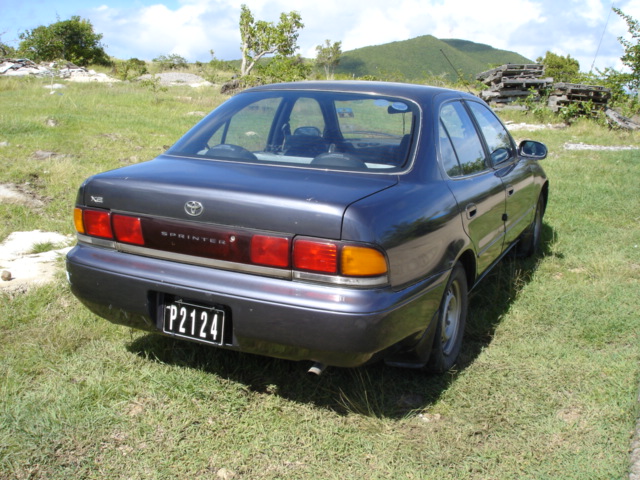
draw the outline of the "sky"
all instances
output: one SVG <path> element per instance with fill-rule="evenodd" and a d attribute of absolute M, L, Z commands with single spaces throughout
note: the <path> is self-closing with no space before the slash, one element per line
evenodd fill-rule
<path fill-rule="evenodd" d="M 482 2 L 474 0 L 287 0 L 74 0 L 0 0 L 0 40 L 17 48 L 20 33 L 76 15 L 91 21 L 95 32 L 103 35 L 102 43 L 107 53 L 114 58 L 151 60 L 161 55 L 178 54 L 190 62 L 211 60 L 211 49 L 219 60 L 240 59 L 240 41 L 238 25 L 241 3 L 246 3 L 256 19 L 277 23 L 280 13 L 294 11 L 300 13 L 304 26 L 298 37 L 299 54 L 308 58 L 316 58 L 315 48 L 326 40 L 342 42 L 342 51 L 430 35 L 441 39 L 456 38 L 489 45 L 496 48 L 516 52 L 534 61 L 548 51 L 579 60 L 582 72 L 608 68 L 623 69 L 620 59 L 623 53 L 618 37 L 630 38 L 626 22 L 610 10 L 614 6 L 640 21 L 640 0 L 493 0 Z"/>

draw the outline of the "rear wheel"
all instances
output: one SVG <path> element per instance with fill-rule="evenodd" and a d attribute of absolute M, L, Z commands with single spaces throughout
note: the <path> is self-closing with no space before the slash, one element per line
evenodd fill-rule
<path fill-rule="evenodd" d="M 426 367 L 430 372 L 441 373 L 447 371 L 455 364 L 460 352 L 465 328 L 468 304 L 468 286 L 464 268 L 458 263 L 454 268 L 448 281 L 439 309 L 434 341 L 429 360 Z"/>
<path fill-rule="evenodd" d="M 517 252 L 520 257 L 530 257 L 536 254 L 540 249 L 542 226 L 542 220 L 544 209 L 544 201 L 542 195 L 538 200 L 534 219 L 532 223 L 523 234 L 517 247 Z"/>

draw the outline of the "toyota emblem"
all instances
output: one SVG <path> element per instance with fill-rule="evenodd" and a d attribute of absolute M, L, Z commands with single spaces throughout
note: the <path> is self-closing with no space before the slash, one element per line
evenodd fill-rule
<path fill-rule="evenodd" d="M 202 214 L 204 210 L 203 204 L 197 201 L 187 201 L 184 207 L 186 213 L 191 216 L 198 216 Z"/>

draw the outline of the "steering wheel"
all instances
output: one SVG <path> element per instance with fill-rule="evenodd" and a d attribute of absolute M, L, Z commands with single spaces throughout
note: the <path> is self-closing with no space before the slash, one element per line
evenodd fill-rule
<path fill-rule="evenodd" d="M 329 153 L 324 153 L 315 157 L 312 161 L 310 165 L 319 166 L 323 166 L 344 169 L 367 169 L 366 164 L 361 159 L 354 155 L 348 153 L 338 152 L 333 152 Z"/>
<path fill-rule="evenodd" d="M 241 146 L 232 144 L 220 144 L 210 148 L 205 155 L 209 157 L 228 159 L 258 160 L 257 158 L 252 152 Z"/>

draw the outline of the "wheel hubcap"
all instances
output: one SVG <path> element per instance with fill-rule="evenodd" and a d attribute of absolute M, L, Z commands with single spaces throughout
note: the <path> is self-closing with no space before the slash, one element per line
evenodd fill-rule
<path fill-rule="evenodd" d="M 454 281 L 447 292 L 443 307 L 442 328 L 442 336 L 441 340 L 442 346 L 442 350 L 445 355 L 449 355 L 452 351 L 455 345 L 460 321 L 461 305 L 459 300 L 460 288 L 458 282 Z"/>

